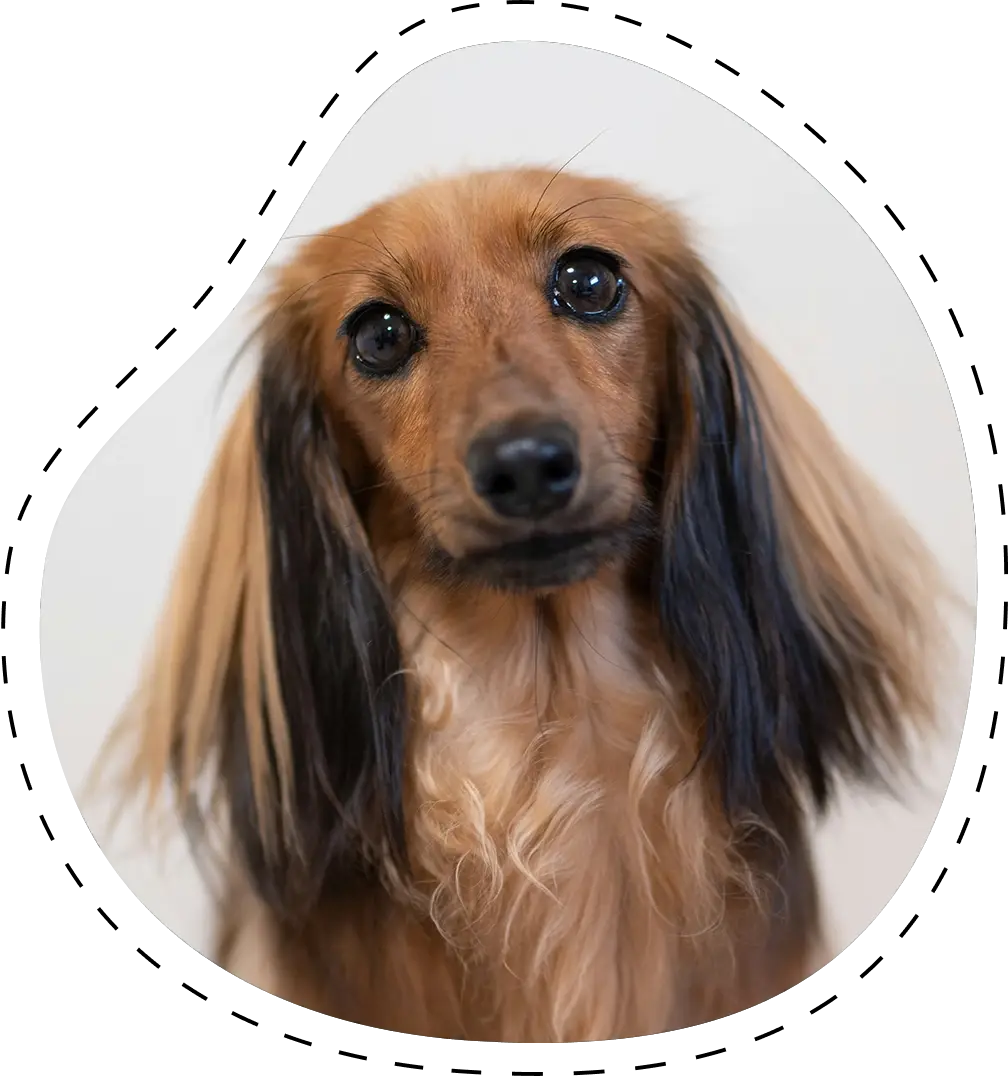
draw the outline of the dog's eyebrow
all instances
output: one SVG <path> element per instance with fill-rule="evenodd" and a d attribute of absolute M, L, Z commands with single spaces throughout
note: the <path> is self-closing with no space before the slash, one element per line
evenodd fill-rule
<path fill-rule="evenodd" d="M 554 256 L 565 250 L 578 247 L 590 248 L 605 251 L 615 258 L 622 269 L 631 269 L 631 262 L 626 255 L 612 247 L 610 243 L 602 240 L 588 228 L 584 226 L 584 221 L 590 217 L 571 220 L 550 220 L 538 226 L 533 223 L 527 240 L 534 249 L 541 250 L 546 256 Z"/>
<path fill-rule="evenodd" d="M 415 317 L 415 313 L 411 312 L 411 292 L 410 281 L 380 268 L 369 268 L 359 267 L 356 272 L 360 279 L 367 287 L 367 292 L 359 301 L 355 301 L 343 312 L 341 322 L 341 334 L 345 331 L 355 313 L 374 303 L 387 303 L 400 309 L 407 314 Z M 402 266 L 405 273 L 406 267 Z"/>
<path fill-rule="evenodd" d="M 381 269 L 367 269 L 362 274 L 375 289 L 385 294 L 390 298 L 403 299 L 415 282 L 412 278 L 412 274 L 399 276 Z"/>
<path fill-rule="evenodd" d="M 540 248 L 547 252 L 579 240 L 572 222 L 557 215 L 540 222 L 534 217 L 528 218 L 526 240 L 531 246 Z"/>
<path fill-rule="evenodd" d="M 376 302 L 383 301 L 408 311 L 411 293 L 415 292 L 417 285 L 417 277 L 396 274 L 377 267 L 358 267 L 354 275 L 358 277 L 366 292 L 365 302 Z M 353 302 L 348 310 L 348 314 L 361 306 L 362 302 Z"/>

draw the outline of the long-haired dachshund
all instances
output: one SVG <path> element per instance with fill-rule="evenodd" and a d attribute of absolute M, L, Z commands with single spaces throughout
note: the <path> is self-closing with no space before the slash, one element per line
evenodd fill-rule
<path fill-rule="evenodd" d="M 352 222 L 311 238 L 280 274 L 260 327 L 262 368 L 233 420 L 199 501 L 149 673 L 137 698 L 128 788 L 154 802 L 168 778 L 177 801 L 224 825 L 228 859 L 216 954 L 222 966 L 273 994 L 346 1020 L 414 1034 L 501 1041 L 591 1040 L 656 1033 L 724 1016 L 784 991 L 826 962 L 806 825 L 842 777 L 887 781 L 933 707 L 940 574 L 920 541 L 834 442 L 819 415 L 725 305 L 675 213 L 619 182 L 520 169 L 431 182 L 369 209 Z"/>

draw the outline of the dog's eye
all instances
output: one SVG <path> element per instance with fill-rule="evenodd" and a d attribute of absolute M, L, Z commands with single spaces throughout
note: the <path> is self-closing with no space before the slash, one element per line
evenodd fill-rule
<path fill-rule="evenodd" d="M 568 252 L 560 258 L 554 269 L 552 289 L 553 308 L 584 320 L 604 319 L 616 313 L 621 306 L 625 292 L 625 284 L 616 259 L 602 252 L 586 249 L 579 249 Z"/>
<path fill-rule="evenodd" d="M 387 376 L 398 370 L 419 347 L 419 330 L 405 314 L 393 307 L 381 304 L 375 304 L 365 308 L 351 318 L 347 327 L 351 355 L 354 361 L 363 372 L 372 376 Z"/>

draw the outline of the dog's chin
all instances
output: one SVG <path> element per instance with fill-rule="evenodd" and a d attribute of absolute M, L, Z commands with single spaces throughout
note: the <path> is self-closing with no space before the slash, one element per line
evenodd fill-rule
<path fill-rule="evenodd" d="M 589 580 L 606 567 L 623 562 L 629 557 L 641 535 L 640 521 L 635 520 L 620 526 L 556 533 L 535 534 L 517 541 L 506 541 L 458 556 L 453 556 L 438 548 L 433 557 L 436 567 L 459 581 L 476 582 L 493 589 L 520 593 L 553 591 Z"/>

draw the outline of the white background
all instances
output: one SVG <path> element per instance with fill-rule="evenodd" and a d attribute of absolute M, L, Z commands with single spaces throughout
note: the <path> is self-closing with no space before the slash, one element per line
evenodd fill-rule
<path fill-rule="evenodd" d="M 210 956 L 216 914 L 180 830 L 158 856 L 131 811 L 111 833 L 103 796 L 80 796 L 103 738 L 135 689 L 196 497 L 234 407 L 256 365 L 254 348 L 230 380 L 225 374 L 253 327 L 272 271 L 291 258 L 304 237 L 351 218 L 366 206 L 430 175 L 530 163 L 555 168 L 576 154 L 570 170 L 624 178 L 676 206 L 689 223 L 695 244 L 746 322 L 809 396 L 833 432 L 904 513 L 933 551 L 950 585 L 972 605 L 976 592 L 976 545 L 970 484 L 959 426 L 946 382 L 920 318 L 888 264 L 840 202 L 769 139 L 709 97 L 639 63 L 567 44 L 513 41 L 471 46 L 432 59 L 393 85 L 362 116 L 324 167 L 250 291 L 197 351 L 117 432 L 81 476 L 61 512 L 46 553 L 40 636 L 46 706 L 62 768 L 95 837 L 119 874 L 150 910 L 180 937 Z M 936 709 L 942 727 L 913 758 L 898 798 L 851 787 L 812 835 L 832 953 L 846 947 L 873 921 L 905 878 L 931 829 L 956 759 L 971 681 L 975 626 L 968 611 L 950 619 L 950 676 L 940 686 Z M 207 318 L 217 302 L 213 292 L 199 310 Z"/>

